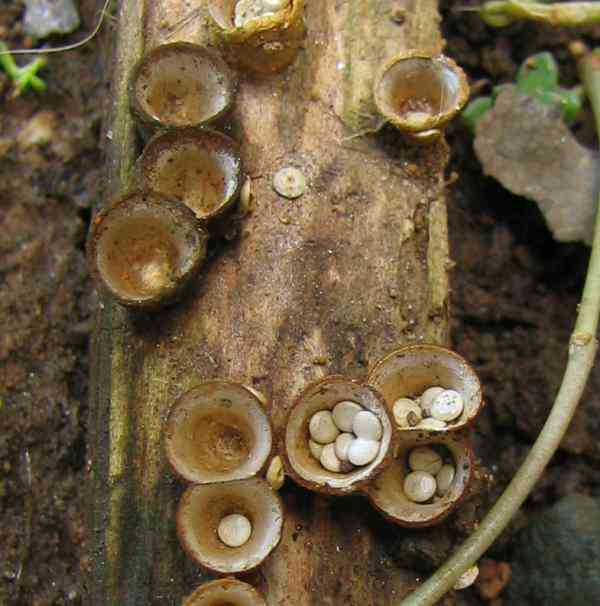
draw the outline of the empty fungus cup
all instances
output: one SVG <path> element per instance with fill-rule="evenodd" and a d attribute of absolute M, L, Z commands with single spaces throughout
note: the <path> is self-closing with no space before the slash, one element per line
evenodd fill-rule
<path fill-rule="evenodd" d="M 227 578 L 211 581 L 200 586 L 184 600 L 182 606 L 268 606 L 260 593 L 250 585 L 244 582 L 231 578 Z"/>
<path fill-rule="evenodd" d="M 181 203 L 152 192 L 134 192 L 105 208 L 93 220 L 88 240 L 87 249 L 90 271 L 100 290 L 111 296 L 124 305 L 146 308 L 154 308 L 174 301 L 198 270 L 205 258 L 208 236 L 191 210 Z"/>
<path fill-rule="evenodd" d="M 287 471 L 297 483 L 313 491 L 339 495 L 350 494 L 365 487 L 392 459 L 396 438 L 394 426 L 382 397 L 376 390 L 369 386 L 353 381 L 341 376 L 330 376 L 309 385 L 296 400 L 288 416 L 285 433 L 285 460 Z M 337 472 L 326 469 L 314 455 L 309 444 L 311 437 L 310 423 L 314 415 L 322 411 L 332 411 L 339 402 L 351 402 L 372 413 L 379 421 L 380 426 L 379 448 L 375 457 L 367 464 L 354 467 L 348 471 Z"/>
<path fill-rule="evenodd" d="M 304 8 L 304 0 L 290 0 L 273 3 L 283 6 L 278 10 L 274 10 L 236 26 L 235 21 L 236 6 L 240 0 L 209 0 L 208 4 L 209 12 L 228 59 L 247 69 L 263 74 L 277 72 L 288 66 L 294 59 L 304 39 L 306 31 L 303 18 Z"/>
<path fill-rule="evenodd" d="M 451 390 L 460 394 L 462 402 L 462 412 L 455 418 L 442 424 L 442 428 L 428 427 L 417 424 L 411 427 L 399 427 L 402 431 L 413 432 L 429 432 L 438 433 L 459 430 L 475 421 L 483 405 L 481 385 L 475 371 L 461 356 L 445 348 L 433 345 L 412 345 L 394 351 L 376 363 L 368 377 L 367 383 L 375 387 L 383 396 L 388 406 L 393 410 L 396 402 L 402 398 L 416 400 L 430 387 L 440 387 L 444 390 Z"/>
<path fill-rule="evenodd" d="M 400 130 L 415 135 L 428 131 L 427 136 L 421 135 L 424 140 L 435 138 L 435 132 L 452 119 L 468 100 L 469 88 L 465 74 L 452 60 L 442 55 L 430 56 L 417 52 L 410 52 L 392 58 L 384 64 L 375 80 L 374 87 L 374 99 L 378 110 L 387 121 Z"/>
<path fill-rule="evenodd" d="M 429 526 L 439 523 L 451 513 L 466 495 L 473 471 L 473 455 L 468 439 L 461 434 L 448 434 L 434 438 L 423 436 L 415 436 L 411 434 L 410 438 L 402 438 L 396 457 L 391 465 L 371 483 L 367 490 L 369 499 L 375 508 L 387 519 L 399 525 L 412 528 Z M 425 502 L 415 502 L 405 495 L 405 478 L 411 471 L 408 461 L 410 452 L 416 447 L 424 445 L 440 447 L 447 453 L 451 464 L 454 468 L 454 475 L 443 496 L 435 496 Z"/>
<path fill-rule="evenodd" d="M 191 486 L 183 495 L 177 510 L 177 532 L 181 545 L 189 557 L 199 565 L 213 572 L 224 574 L 235 574 L 249 571 L 260 565 L 280 541 L 284 515 L 281 501 L 277 494 L 264 479 L 252 478 L 247 480 Z M 237 514 L 246 518 L 250 524 L 251 532 L 249 538 L 241 546 L 229 547 L 219 537 L 218 529 L 223 519 L 233 514 Z"/>
<path fill-rule="evenodd" d="M 212 122 L 225 113 L 233 103 L 235 88 L 233 75 L 224 61 L 217 55 L 200 46 L 191 43 L 177 42 L 156 47 L 144 56 L 134 69 L 130 84 L 130 102 L 134 113 L 143 125 L 154 127 L 198 126 Z"/>
<path fill-rule="evenodd" d="M 180 200 L 193 210 L 199 219 L 209 220 L 222 214 L 231 207 L 239 192 L 241 181 L 241 163 L 238 146 L 232 139 L 218 132 L 194 127 L 188 127 L 168 131 L 158 134 L 147 144 L 139 161 L 139 169 L 141 181 L 144 187 Z"/>
<path fill-rule="evenodd" d="M 168 417 L 165 430 L 165 444 L 167 457 L 175 472 L 184 480 L 198 484 L 244 479 L 254 476 L 263 469 L 272 450 L 272 431 L 269 419 L 258 396 L 241 384 L 225 381 L 210 381 L 202 384 L 184 393 L 175 403 Z"/>

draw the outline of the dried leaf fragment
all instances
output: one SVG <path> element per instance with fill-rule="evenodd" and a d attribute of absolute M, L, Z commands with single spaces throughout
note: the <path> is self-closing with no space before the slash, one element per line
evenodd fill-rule
<path fill-rule="evenodd" d="M 598 155 L 579 144 L 560 116 L 560 110 L 542 103 L 513 89 L 506 89 L 499 96 L 494 106 L 480 121 L 477 127 L 474 147 L 485 173 L 495 178 L 510 191 L 534 201 L 538 204 L 555 239 L 561 241 L 578 241 L 591 242 L 598 189 Z"/>

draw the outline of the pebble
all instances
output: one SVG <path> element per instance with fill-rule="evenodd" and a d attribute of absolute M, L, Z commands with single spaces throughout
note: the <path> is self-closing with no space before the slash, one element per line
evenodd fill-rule
<path fill-rule="evenodd" d="M 353 465 L 362 466 L 369 464 L 376 458 L 380 448 L 380 442 L 378 441 L 366 439 L 358 436 L 350 445 L 348 449 L 348 459 Z"/>
<path fill-rule="evenodd" d="M 367 410 L 363 410 L 354 416 L 353 426 L 352 428 L 355 435 L 359 438 L 375 441 L 380 440 L 382 436 L 382 429 L 381 422 L 375 414 Z"/>
<path fill-rule="evenodd" d="M 462 414 L 464 406 L 461 394 L 453 390 L 444 390 L 435 398 L 431 406 L 431 416 L 436 419 L 446 422 L 455 420 Z"/>
<path fill-rule="evenodd" d="M 79 27 L 80 23 L 79 15 L 73 0 L 25 0 L 25 12 L 23 22 L 24 31 L 28 35 L 38 39 L 45 38 L 53 34 L 67 34 L 72 32 Z"/>
<path fill-rule="evenodd" d="M 226 545 L 230 547 L 239 547 L 245 544 L 250 538 L 252 531 L 252 527 L 248 518 L 240 514 L 232 514 L 223 518 L 219 524 L 217 531 L 220 540 Z"/>
<path fill-rule="evenodd" d="M 414 447 L 409 453 L 408 464 L 413 471 L 425 471 L 435 476 L 442 469 L 443 463 L 442 457 L 438 453 L 436 450 L 428 446 Z"/>
<path fill-rule="evenodd" d="M 422 419 L 422 411 L 418 404 L 413 400 L 409 398 L 400 398 L 393 404 L 393 412 L 395 420 L 398 426 L 402 428 L 408 428 L 417 425 Z"/>
<path fill-rule="evenodd" d="M 414 471 L 406 475 L 403 485 L 404 492 L 407 498 L 413 502 L 420 503 L 427 501 L 433 497 L 436 491 L 437 485 L 434 476 L 424 471 Z"/>
<path fill-rule="evenodd" d="M 335 442 L 335 452 L 337 457 L 342 461 L 348 461 L 348 450 L 351 443 L 357 438 L 351 433 L 341 433 L 337 438 Z"/>
<path fill-rule="evenodd" d="M 450 487 L 454 479 L 455 475 L 455 467 L 450 464 L 444 464 L 436 475 L 437 488 L 436 492 L 438 496 L 442 496 L 446 494 Z"/>
<path fill-rule="evenodd" d="M 274 174 L 272 183 L 273 187 L 277 193 L 287 198 L 292 199 L 302 196 L 306 187 L 306 181 L 302 172 L 298 169 L 294 167 L 284 167 Z"/>
<path fill-rule="evenodd" d="M 333 409 L 333 420 L 339 429 L 344 432 L 351 432 L 353 429 L 353 424 L 355 416 L 360 412 L 363 411 L 363 407 L 356 403 L 351 401 L 340 401 Z"/>
<path fill-rule="evenodd" d="M 314 441 L 321 444 L 328 444 L 335 441 L 340 432 L 333 419 L 331 411 L 327 410 L 316 412 L 311 418 L 309 424 L 309 433 Z"/>

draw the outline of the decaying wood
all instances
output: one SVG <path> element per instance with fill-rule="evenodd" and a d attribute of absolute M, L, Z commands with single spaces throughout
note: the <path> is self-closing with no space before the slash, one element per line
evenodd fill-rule
<path fill-rule="evenodd" d="M 353 134 L 376 123 L 370 96 L 372 79 L 381 60 L 410 47 L 439 53 L 441 44 L 436 0 L 307 0 L 307 40 L 295 63 L 282 74 L 261 79 L 242 73 L 235 110 L 224 126 L 241 144 L 245 169 L 252 179 L 254 210 L 236 221 L 236 237 L 219 241 L 204 272 L 181 304 L 154 315 L 134 313 L 108 301 L 102 301 L 94 345 L 90 435 L 93 470 L 93 573 L 89 582 L 90 603 L 100 606 L 175 605 L 206 577 L 185 558 L 175 536 L 174 512 L 182 488 L 168 470 L 160 437 L 166 414 L 175 397 L 204 379 L 219 377 L 242 381 L 268 394 L 274 426 L 281 432 L 289 405 L 307 382 L 333 372 L 361 379 L 378 357 L 409 341 L 446 342 L 448 329 L 446 217 L 443 196 L 443 171 L 447 156 L 444 143 L 412 147 L 391 130 L 349 139 Z M 390 559 L 389 537 L 402 531 L 387 524 L 359 497 L 333 499 L 312 495 L 287 483 L 283 491 L 287 516 L 282 543 L 259 572 L 248 579 L 265 593 L 270 606 L 334 605 L 363 606 L 393 603 L 415 586 L 414 574 L 396 567 Z M 121 3 L 114 77 L 115 105 L 112 118 L 108 168 L 111 192 L 125 189 L 136 150 L 126 96 L 126 77 L 142 49 L 170 40 L 209 41 L 203 1 L 130 0 Z M 289 164 L 301 169 L 307 179 L 307 193 L 292 202 L 277 195 L 270 186 L 274 171 Z"/>

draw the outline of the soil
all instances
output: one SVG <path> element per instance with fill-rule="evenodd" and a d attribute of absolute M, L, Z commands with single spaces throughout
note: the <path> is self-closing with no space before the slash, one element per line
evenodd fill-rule
<path fill-rule="evenodd" d="M 82 604 L 82 578 L 89 565 L 84 517 L 88 469 L 86 454 L 88 347 L 93 290 L 86 271 L 83 247 L 92 206 L 101 198 L 103 169 L 101 124 L 111 70 L 103 63 L 111 37 L 111 21 L 106 22 L 102 34 L 81 50 L 54 56 L 44 74 L 49 92 L 13 98 L 10 81 L 0 75 L 0 314 L 4 321 L 0 342 L 0 600 L 1 606 Z M 543 424 L 563 373 L 569 336 L 585 274 L 589 249 L 582 244 L 558 244 L 552 239 L 535 204 L 508 194 L 499 184 L 482 176 L 469 135 L 455 125 L 447 135 L 454 154 L 449 171 L 459 175 L 449 193 L 449 218 L 452 256 L 456 264 L 452 277 L 453 346 L 476 366 L 485 387 L 487 406 L 476 428 L 476 448 L 482 463 L 482 492 L 471 504 L 481 516 L 509 480 Z M 581 37 L 591 44 L 600 42 L 600 28 L 571 32 L 521 24 L 497 31 L 484 26 L 475 14 L 455 12 L 468 1 L 442 2 L 447 53 L 466 69 L 472 82 L 483 92 L 491 83 L 511 81 L 521 60 L 538 51 L 551 49 L 561 66 L 565 86 L 576 83 L 575 65 L 567 50 L 567 41 Z M 595 438 L 600 430 L 600 368 L 596 368 L 578 414 L 560 450 L 519 516 L 489 554 L 510 563 L 510 538 L 529 514 L 571 492 L 600 495 L 600 444 Z M 16 1 L 0 8 L 0 38 L 18 49 L 32 43 L 21 32 L 22 5 Z M 99 3 L 87 0 L 79 3 L 83 24 L 79 33 L 51 44 L 75 41 L 94 26 Z M 582 140 L 592 144 L 589 116 L 574 128 Z M 426 555 L 424 569 L 439 562 L 439 540 Z M 475 590 L 464 592 L 469 604 L 483 604 Z M 412 537 L 408 532 L 401 543 L 404 555 L 410 554 Z M 458 514 L 453 522 L 455 529 L 470 516 Z M 427 531 L 418 545 L 422 551 Z"/>

